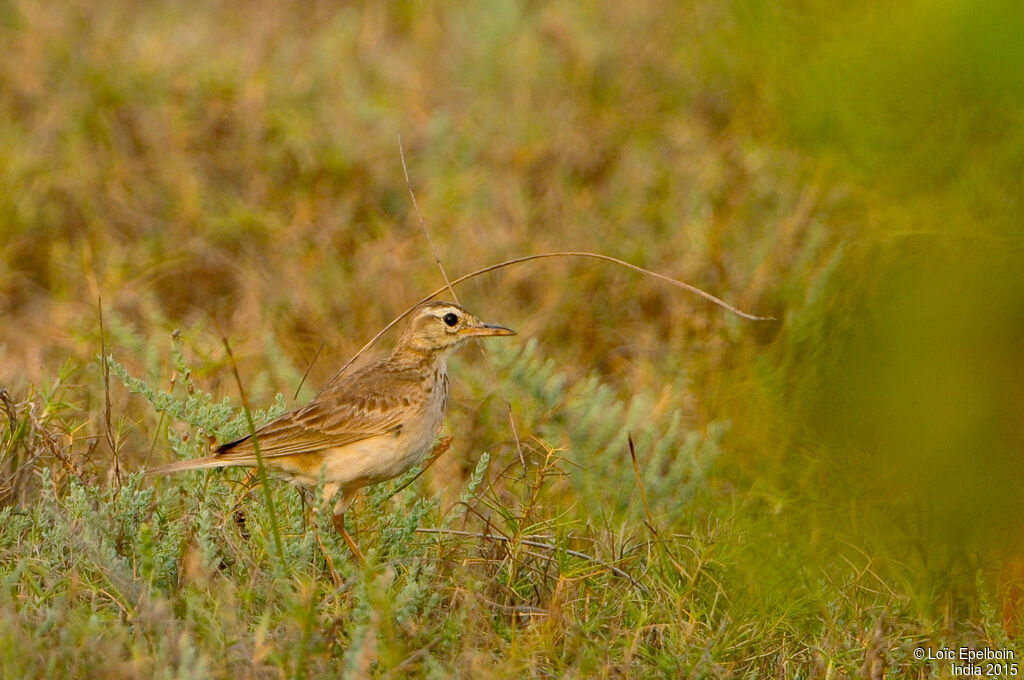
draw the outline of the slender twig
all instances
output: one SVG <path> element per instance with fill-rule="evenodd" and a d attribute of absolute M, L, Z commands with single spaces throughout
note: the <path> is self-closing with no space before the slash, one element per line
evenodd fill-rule
<path fill-rule="evenodd" d="M 0 388 L 0 402 L 3 406 L 8 419 L 10 433 L 12 440 L 18 427 L 17 414 L 17 410 L 9 393 L 6 389 Z"/>
<path fill-rule="evenodd" d="M 696 294 L 705 299 L 745 319 L 757 321 L 773 321 L 775 317 L 754 315 L 740 310 L 726 302 L 690 284 L 638 266 L 615 257 L 586 251 L 564 251 L 529 255 L 512 259 L 488 266 L 459 277 L 450 282 L 452 286 L 486 273 L 521 263 L 539 259 L 577 257 L 595 259 L 610 262 L 637 272 L 657 279 Z M 341 369 L 331 381 L 337 381 L 350 366 L 382 337 L 388 331 L 407 316 L 419 305 L 432 299 L 440 293 L 448 289 L 446 285 L 426 295 L 389 323 L 363 346 L 356 353 Z"/>
<path fill-rule="evenodd" d="M 284 563 L 283 545 L 278 525 L 275 505 L 269 483 L 269 479 L 259 445 L 255 426 L 246 393 L 241 380 L 236 361 L 225 333 L 216 316 L 213 316 L 214 322 L 221 336 L 240 394 L 244 414 L 252 442 L 264 498 L 267 505 L 270 525 L 278 562 L 283 571 Z"/>
<path fill-rule="evenodd" d="M 157 426 L 156 426 L 150 448 L 143 463 L 143 467 L 148 469 L 151 461 L 152 456 L 155 451 L 155 447 L 161 431 L 166 414 L 165 412 L 161 412 L 159 417 Z M 172 381 L 171 390 L 168 390 L 169 394 L 173 387 L 173 376 Z"/>
<path fill-rule="evenodd" d="M 417 216 L 421 230 L 424 234 L 447 287 L 456 303 L 461 304 L 435 247 L 420 210 L 408 171 L 401 136 L 399 134 L 398 143 L 403 171 L 413 206 Z M 518 430 L 513 413 L 510 401 L 506 396 L 492 364 L 479 339 L 476 339 L 476 343 L 479 348 L 494 382 L 498 387 L 502 397 L 520 461 L 525 474 L 528 470 Z"/>
<path fill-rule="evenodd" d="M 398 143 L 402 167 L 407 186 L 411 197 L 411 201 L 417 216 L 421 230 L 423 231 L 436 263 L 448 289 L 457 303 L 459 302 L 456 295 L 437 250 L 434 245 L 417 202 L 414 189 L 408 171 L 401 136 L 399 133 L 398 138 Z"/>
<path fill-rule="evenodd" d="M 417 527 L 416 532 L 427 534 L 442 534 L 485 539 L 505 543 L 519 543 L 523 545 L 556 552 L 562 551 L 571 556 L 602 566 L 616 575 L 626 579 L 634 586 L 646 592 L 647 588 L 622 569 L 612 564 L 581 552 L 548 543 L 524 539 L 518 540 L 501 535 L 431 527 Z"/>
<path fill-rule="evenodd" d="M 14 468 L 9 474 L 5 474 L 0 482 L 0 503 L 6 504 L 8 500 L 16 498 L 19 484 L 19 479 L 28 462 L 20 466 L 15 463 L 14 450 L 16 446 L 17 422 L 16 408 L 7 390 L 0 387 L 0 401 L 7 416 L 9 434 L 6 438 L 6 446 L 4 450 L 0 450 L 0 457 L 10 456 L 9 460 L 13 463 L 9 466 Z M 4 438 L 0 437 L 0 444 L 4 444 Z"/>
<path fill-rule="evenodd" d="M 114 475 L 118 485 L 121 486 L 121 479 L 118 450 L 113 434 L 111 422 L 111 407 L 109 377 L 109 362 L 105 347 L 105 332 L 103 316 L 102 298 L 98 295 L 98 309 L 101 340 L 102 371 L 104 386 L 104 425 L 106 440 L 113 456 L 114 468 Z"/>
<path fill-rule="evenodd" d="M 325 346 L 326 342 L 322 342 L 314 355 L 300 381 L 293 397 L 293 401 L 298 399 L 298 395 L 314 364 L 321 352 Z"/>
<path fill-rule="evenodd" d="M 529 473 L 522 447 L 521 440 L 513 414 L 511 404 L 508 398 L 506 398 L 503 389 L 501 392 L 507 415 L 520 462 L 523 467 L 524 475 Z M 488 360 L 486 363 L 496 383 L 500 385 L 496 373 Z M 479 340 L 475 341 L 479 344 Z"/>
<path fill-rule="evenodd" d="M 634 441 L 630 432 L 627 436 L 629 450 L 632 460 L 634 470 L 642 501 L 647 517 L 647 526 L 655 538 L 659 537 L 655 527 L 653 517 L 648 502 L 635 450 Z"/>
<path fill-rule="evenodd" d="M 443 639 L 443 635 L 439 632 L 425 645 L 407 657 L 390 671 L 387 677 L 405 677 L 400 675 L 407 669 L 411 668 L 416 662 L 422 658 L 438 643 Z"/>
<path fill-rule="evenodd" d="M 45 446 L 56 459 L 60 461 L 67 473 L 80 483 L 84 483 L 72 462 L 68 454 L 63 451 L 61 445 L 53 434 L 36 415 L 34 406 L 30 401 L 27 411 L 27 416 L 31 426 L 30 429 L 36 436 L 40 438 Z"/>
<path fill-rule="evenodd" d="M 150 448 L 144 461 L 143 467 L 148 468 L 153 454 L 155 451 L 155 447 L 167 413 L 162 411 L 158 420 L 154 433 Z M 169 394 L 173 394 L 177 379 L 177 371 L 173 371 L 167 392 Z M 172 341 L 180 336 L 180 331 L 176 330 L 172 333 Z"/>

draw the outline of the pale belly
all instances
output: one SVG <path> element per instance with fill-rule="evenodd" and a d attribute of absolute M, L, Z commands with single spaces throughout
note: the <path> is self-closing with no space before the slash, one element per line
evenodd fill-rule
<path fill-rule="evenodd" d="M 281 456 L 267 460 L 268 468 L 284 473 L 297 483 L 315 487 L 322 476 L 326 483 L 350 491 L 399 476 L 421 462 L 431 449 L 441 425 L 448 398 L 448 381 L 442 364 L 431 381 L 435 389 L 426 389 L 431 402 L 421 410 L 403 419 L 401 427 L 390 433 L 371 437 L 334 448 Z"/>
<path fill-rule="evenodd" d="M 298 481 L 310 485 L 317 485 L 322 470 L 325 481 L 338 483 L 342 488 L 356 488 L 388 480 L 401 475 L 422 461 L 431 449 L 442 422 L 443 412 L 438 408 L 435 413 L 426 415 L 417 422 L 407 424 L 400 433 L 377 436 L 336 448 L 322 451 L 317 455 L 322 461 L 319 469 L 307 471 Z"/>
<path fill-rule="evenodd" d="M 413 467 L 423 459 L 431 447 L 433 439 L 417 444 L 399 436 L 388 435 L 365 440 L 348 446 L 323 452 L 325 479 L 338 482 L 342 487 L 363 486 L 387 480 L 402 474 Z"/>

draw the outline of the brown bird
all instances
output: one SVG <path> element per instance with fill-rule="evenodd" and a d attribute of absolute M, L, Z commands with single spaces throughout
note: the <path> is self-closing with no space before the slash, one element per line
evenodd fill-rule
<path fill-rule="evenodd" d="M 352 373 L 334 378 L 310 403 L 281 416 L 255 432 L 255 441 L 251 435 L 219 446 L 213 456 L 173 463 L 148 471 L 151 476 L 199 468 L 257 467 L 256 443 L 266 468 L 300 485 L 315 487 L 323 474 L 325 500 L 343 492 L 334 508 L 334 525 L 358 557 L 360 552 L 344 526 L 344 514 L 359 488 L 401 475 L 424 459 L 438 434 L 449 397 L 447 358 L 466 341 L 475 337 L 515 335 L 514 330 L 484 323 L 457 304 L 435 301 L 418 306 L 392 352 L 386 358 Z"/>

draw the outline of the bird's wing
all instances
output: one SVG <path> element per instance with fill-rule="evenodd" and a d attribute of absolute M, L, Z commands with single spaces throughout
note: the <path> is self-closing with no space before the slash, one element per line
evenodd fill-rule
<path fill-rule="evenodd" d="M 282 416 L 259 429 L 255 434 L 261 456 L 267 458 L 316 452 L 339 447 L 373 437 L 396 433 L 400 429 L 409 405 L 409 400 L 375 391 L 364 397 L 340 396 L 334 391 L 326 391 L 306 405 Z M 255 459 L 255 450 L 251 435 L 220 446 L 217 450 L 217 458 L 241 461 Z"/>

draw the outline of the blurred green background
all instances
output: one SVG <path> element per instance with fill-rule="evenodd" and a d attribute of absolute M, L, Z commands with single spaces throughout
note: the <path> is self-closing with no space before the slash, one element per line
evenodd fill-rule
<path fill-rule="evenodd" d="M 516 328 L 571 386 L 596 375 L 621 398 L 643 393 L 663 399 L 647 424 L 657 430 L 674 414 L 685 431 L 723 433 L 695 515 L 666 519 L 666 531 L 687 534 L 696 518 L 729 524 L 722 563 L 746 592 L 732 595 L 731 627 L 752 616 L 767 640 L 780 630 L 818 650 L 834 643 L 851 654 L 825 666 L 782 647 L 726 646 L 714 678 L 757 671 L 809 678 L 871 670 L 871 629 L 897 629 L 906 649 L 887 658 L 889 677 L 909 677 L 907 649 L 930 640 L 1005 643 L 1016 634 L 1024 467 L 1024 8 L 1012 0 L 601 2 L 490 2 L 50 3 L 0 1 L 0 384 L 21 400 L 48 393 L 63 375 L 61 426 L 92 479 L 105 479 L 112 457 L 89 443 L 104 430 L 98 299 L 102 296 L 108 353 L 165 390 L 171 384 L 170 332 L 179 328 L 195 379 L 212 394 L 238 397 L 216 326 L 229 336 L 252 402 L 268 405 L 280 391 L 288 404 L 321 343 L 325 343 L 297 401 L 308 399 L 380 327 L 442 281 L 409 199 L 399 155 L 400 134 L 422 213 L 447 270 L 453 276 L 511 257 L 550 250 L 597 250 L 684 280 L 775 322 L 745 322 L 690 295 L 615 267 L 588 261 L 546 260 L 503 270 L 462 285 L 459 299 L 482 318 Z M 114 384 L 110 395 L 123 466 L 171 459 L 150 406 Z M 466 449 L 510 436 L 498 398 L 483 417 L 466 391 L 451 420 Z M 856 607 L 829 578 L 862 556 L 854 572 L 878 577 L 886 605 Z M 457 360 L 456 377 L 479 373 L 487 391 L 500 389 L 475 351 Z M 474 463 L 455 452 L 445 471 L 466 476 Z M 572 448 L 571 422 L 547 441 Z M 821 642 L 817 621 L 832 620 L 832 642 Z M 624 467 L 623 498 L 633 493 L 630 467 Z"/>

